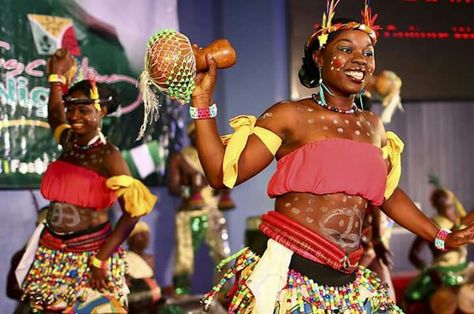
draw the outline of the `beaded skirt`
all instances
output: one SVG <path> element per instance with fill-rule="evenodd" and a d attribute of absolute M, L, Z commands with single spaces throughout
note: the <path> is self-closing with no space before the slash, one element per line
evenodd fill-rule
<path fill-rule="evenodd" d="M 369 313 L 403 313 L 389 297 L 386 287 L 375 274 L 365 267 L 360 266 L 355 272 L 356 278 L 352 283 L 337 287 L 321 285 L 315 281 L 291 269 L 287 273 L 285 286 L 277 294 L 275 303 L 273 307 L 273 314 L 300 313 Z M 210 304 L 224 284 L 234 276 L 236 277 L 234 287 L 227 295 L 231 300 L 228 313 L 254 313 L 265 314 L 258 311 L 255 297 L 249 287 L 250 278 L 260 258 L 247 248 L 238 253 L 234 266 L 227 272 L 219 283 L 201 300 L 205 307 Z"/>
<path fill-rule="evenodd" d="M 120 247 L 109 259 L 109 268 L 107 280 L 113 291 L 107 292 L 100 292 L 88 286 L 91 277 L 90 266 L 90 260 L 98 251 L 92 250 L 79 251 L 74 238 L 62 242 L 71 242 L 75 244 L 73 251 L 63 248 L 57 249 L 57 243 L 53 241 L 51 233 L 44 232 L 40 240 L 40 244 L 35 254 L 34 260 L 22 286 L 24 293 L 22 299 L 29 301 L 34 312 L 45 310 L 58 311 L 64 313 L 127 313 L 126 309 L 128 289 L 125 284 L 124 277 L 126 268 L 125 259 L 125 253 Z M 89 247 L 98 247 L 105 239 L 102 232 L 94 232 L 101 237 L 89 237 L 84 242 L 85 235 L 81 235 L 81 243 Z M 58 243 L 62 239 L 57 238 Z"/>

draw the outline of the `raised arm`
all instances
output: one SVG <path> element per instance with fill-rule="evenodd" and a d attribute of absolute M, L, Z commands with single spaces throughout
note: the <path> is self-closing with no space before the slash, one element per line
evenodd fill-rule
<path fill-rule="evenodd" d="M 226 188 L 223 181 L 223 164 L 226 147 L 219 136 L 216 121 L 215 119 L 195 119 L 196 127 L 196 145 L 199 153 L 199 157 L 207 178 L 211 186 L 216 189 L 222 189 Z M 261 140 L 256 135 L 251 135 L 248 140 L 238 162 L 238 170 L 236 184 L 241 183 L 255 175 L 269 165 L 273 159 L 273 155 Z M 216 66 L 215 62 L 209 54 L 207 58 L 209 66 L 209 70 L 198 74 L 196 78 L 196 86 L 192 98 L 192 106 L 196 108 L 207 108 L 212 104 L 213 92 L 216 80 Z M 279 122 L 265 127 L 280 137 L 284 139 L 284 128 L 283 123 Z M 258 120 L 257 125 L 263 126 L 264 122 Z"/>
<path fill-rule="evenodd" d="M 66 78 L 75 65 L 75 60 L 66 49 L 60 49 L 48 60 L 47 67 L 48 81 L 50 84 L 50 90 L 48 106 L 48 122 L 53 132 L 59 125 L 67 123 L 65 113 L 62 96 L 63 96 L 63 86 L 66 81 L 62 83 L 60 82 L 62 79 L 66 80 Z"/>

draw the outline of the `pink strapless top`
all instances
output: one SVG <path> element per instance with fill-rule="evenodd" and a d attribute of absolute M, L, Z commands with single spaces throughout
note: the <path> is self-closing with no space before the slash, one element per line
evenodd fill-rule
<path fill-rule="evenodd" d="M 382 156 L 381 149 L 371 144 L 346 139 L 330 138 L 309 143 L 302 146 L 281 158 L 278 162 L 276 171 L 270 180 L 267 191 L 269 196 L 273 198 L 291 192 L 302 192 L 320 195 L 326 194 L 341 193 L 360 196 L 377 206 L 383 203 L 386 184 L 387 168 Z"/>
<path fill-rule="evenodd" d="M 70 163 L 62 161 L 55 161 L 50 164 L 42 178 L 41 187 L 41 192 L 44 197 L 51 201 L 61 202 L 83 207 L 88 208 L 93 208 L 98 210 L 108 208 L 112 205 L 117 198 L 115 191 L 109 189 L 106 185 L 107 178 L 99 174 L 92 170 Z"/>

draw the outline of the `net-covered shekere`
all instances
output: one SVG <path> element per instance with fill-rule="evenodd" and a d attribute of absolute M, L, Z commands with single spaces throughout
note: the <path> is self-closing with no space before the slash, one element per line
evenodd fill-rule
<path fill-rule="evenodd" d="M 144 120 L 139 133 L 139 139 L 143 136 L 146 129 L 146 125 L 150 122 L 150 115 L 157 119 L 159 104 L 158 98 L 152 88 L 153 85 L 159 90 L 171 98 L 178 101 L 183 104 L 188 103 L 194 88 L 194 80 L 196 73 L 196 62 L 189 39 L 184 35 L 172 29 L 166 29 L 156 33 L 148 40 L 147 47 L 147 54 L 144 61 L 145 67 L 139 78 L 139 84 L 142 94 L 144 105 Z"/>

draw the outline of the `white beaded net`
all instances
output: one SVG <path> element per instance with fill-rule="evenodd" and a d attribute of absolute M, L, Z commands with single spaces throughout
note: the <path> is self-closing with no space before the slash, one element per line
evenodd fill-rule
<path fill-rule="evenodd" d="M 149 40 L 147 44 L 147 54 L 145 57 L 145 68 L 139 78 L 139 84 L 143 99 L 144 105 L 144 120 L 139 133 L 139 139 L 143 136 L 146 129 L 146 125 L 153 120 L 157 120 L 159 113 L 159 100 L 153 89 L 152 85 L 171 98 L 184 104 L 189 102 L 194 89 L 196 70 L 196 62 L 189 39 L 184 35 L 174 30 L 166 29 L 154 34 Z"/>

